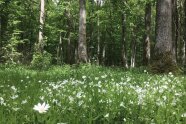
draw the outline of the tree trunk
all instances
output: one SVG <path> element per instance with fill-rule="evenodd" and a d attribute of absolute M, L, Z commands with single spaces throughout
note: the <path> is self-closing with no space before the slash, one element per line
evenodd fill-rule
<path fill-rule="evenodd" d="M 185 40 L 184 47 L 185 45 L 184 50 L 184 56 L 186 53 L 186 0 L 185 0 L 184 5 L 184 42 Z M 186 57 L 184 57 L 184 72 L 186 75 Z"/>
<path fill-rule="evenodd" d="M 0 64 L 2 61 L 2 49 L 3 45 L 2 36 L 2 25 L 1 27 L 2 23 L 2 18 L 0 13 Z"/>
<path fill-rule="evenodd" d="M 135 35 L 133 30 L 132 34 L 133 40 L 132 38 L 131 47 L 131 68 L 134 68 L 136 63 L 136 40 Z"/>
<path fill-rule="evenodd" d="M 72 64 L 73 63 L 72 60 L 72 50 L 73 52 L 72 47 L 71 37 L 71 33 L 73 30 L 73 19 L 71 15 L 70 10 L 65 10 L 65 15 L 67 19 L 68 30 L 67 35 L 67 42 L 68 40 L 67 45 L 67 62 L 68 64 Z"/>
<path fill-rule="evenodd" d="M 57 50 L 57 64 L 61 65 L 63 62 L 63 52 L 62 43 L 63 45 L 62 40 L 62 35 L 60 31 L 60 33 L 59 42 Z"/>
<path fill-rule="evenodd" d="M 177 61 L 177 48 L 178 34 L 178 13 L 177 4 L 177 0 L 172 0 L 172 33 L 173 47 L 172 46 L 173 56 L 176 61 Z"/>
<path fill-rule="evenodd" d="M 42 53 L 44 48 L 44 37 L 43 39 L 44 35 L 43 37 L 43 32 L 45 17 L 45 0 L 41 0 L 41 4 L 40 2 L 41 6 L 40 11 L 40 22 L 39 35 L 39 39 L 37 48 L 37 52 Z"/>
<path fill-rule="evenodd" d="M 0 50 L 2 47 L 2 18 L 0 13 Z"/>
<path fill-rule="evenodd" d="M 78 49 L 78 61 L 81 63 L 87 63 L 88 61 L 87 53 L 86 38 L 86 0 L 79 0 L 80 10 L 79 26 L 79 34 Z"/>
<path fill-rule="evenodd" d="M 150 39 L 151 25 L 151 3 L 147 3 L 146 5 L 145 12 L 145 29 L 146 31 L 144 43 L 144 49 L 143 56 L 144 54 L 143 59 L 143 64 L 146 66 L 150 64 L 150 49 L 151 51 L 150 43 Z"/>
<path fill-rule="evenodd" d="M 162 73 L 175 72 L 177 68 L 176 62 L 173 56 L 172 45 L 173 44 L 172 37 L 172 0 L 157 0 L 157 6 L 156 25 L 156 40 L 154 58 L 154 62 L 152 68 L 155 73 Z"/>
<path fill-rule="evenodd" d="M 124 67 L 127 68 L 128 68 L 127 55 L 127 51 L 126 47 L 127 49 L 126 44 L 126 18 L 125 13 L 122 13 L 121 17 L 122 21 L 122 52 L 121 50 L 122 54 L 121 53 L 122 57 L 122 62 Z"/>
<path fill-rule="evenodd" d="M 101 60 L 102 65 L 105 65 L 106 55 L 106 43 L 103 44 L 102 57 L 102 62 Z"/>
<path fill-rule="evenodd" d="M 9 18 L 9 9 L 7 12 L 6 10 L 10 2 L 11 1 L 4 1 L 4 2 L 1 7 L 0 10 L 0 63 L 3 62 L 3 58 L 2 57 L 3 55 L 2 48 L 4 44 L 5 42 L 6 44 L 7 39 L 8 35 L 7 37 L 8 33 L 7 35 L 7 30 Z"/>
<path fill-rule="evenodd" d="M 100 29 L 98 28 L 100 28 L 99 15 L 98 13 L 97 22 L 97 29 L 98 27 L 97 32 L 97 63 L 99 66 L 100 62 Z"/>

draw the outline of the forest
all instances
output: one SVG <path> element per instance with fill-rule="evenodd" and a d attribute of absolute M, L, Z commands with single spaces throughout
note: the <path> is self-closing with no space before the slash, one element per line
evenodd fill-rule
<path fill-rule="evenodd" d="M 165 71 L 169 72 L 176 71 L 171 67 L 165 67 L 165 65 L 172 65 L 177 66 L 183 70 L 185 59 L 185 17 L 184 0 L 173 0 L 170 2 L 160 2 L 153 0 L 86 0 L 82 1 L 64 0 L 27 0 L 23 2 L 20 0 L 1 0 L 0 5 L 1 10 L 0 21 L 0 62 L 6 64 L 16 64 L 31 65 L 37 67 L 68 64 L 87 63 L 106 66 L 118 66 L 126 68 L 130 68 L 153 65 L 154 70 L 161 73 Z M 159 66 L 164 68 L 159 70 Z M 158 59 L 161 55 L 162 60 Z M 173 63 L 171 64 L 164 64 L 166 63 Z"/>
<path fill-rule="evenodd" d="M 186 80 L 185 76 L 186 70 L 186 0 L 23 0 L 0 0 L 0 124 L 186 124 Z"/>

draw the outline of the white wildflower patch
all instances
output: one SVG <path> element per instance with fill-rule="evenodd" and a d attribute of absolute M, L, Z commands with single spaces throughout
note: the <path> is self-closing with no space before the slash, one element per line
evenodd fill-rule
<path fill-rule="evenodd" d="M 75 77 L 66 77 L 62 79 L 55 78 L 54 80 L 46 79 L 34 79 L 33 76 L 27 75 L 22 78 L 24 83 L 20 83 L 21 78 L 19 81 L 20 85 L 12 84 L 11 81 L 7 81 L 7 84 L 0 84 L 0 88 L 5 90 L 0 90 L 0 110 L 6 111 L 10 113 L 12 112 L 16 113 L 23 112 L 25 120 L 32 120 L 33 118 L 28 116 L 34 111 L 38 111 L 34 114 L 41 116 L 42 119 L 46 114 L 47 119 L 45 121 L 56 118 L 52 116 L 55 116 L 60 119 L 53 122 L 66 122 L 69 124 L 71 123 L 66 121 L 72 118 L 72 119 L 76 120 L 77 117 L 80 120 L 94 120 L 98 119 L 103 120 L 110 120 L 119 118 L 119 121 L 123 123 L 132 123 L 136 121 L 132 118 L 133 114 L 138 115 L 141 121 L 148 123 L 152 123 L 156 122 L 156 117 L 160 118 L 167 115 L 162 116 L 160 111 L 176 118 L 180 116 L 182 119 L 186 117 L 186 113 L 179 113 L 185 110 L 178 110 L 181 108 L 183 109 L 183 101 L 186 95 L 184 87 L 184 83 L 185 79 L 181 77 L 177 77 L 172 74 L 157 76 L 150 76 L 146 70 L 144 72 L 146 77 L 139 77 L 142 75 L 134 75 L 130 73 L 115 74 L 110 72 L 97 72 L 97 75 L 92 74 L 83 74 L 79 76 Z M 33 106 L 33 102 L 37 101 L 39 100 L 45 103 L 39 103 Z M 36 113 L 45 113 L 43 116 Z M 48 101 L 46 103 L 43 101 Z M 32 110 L 31 112 L 28 110 Z"/>

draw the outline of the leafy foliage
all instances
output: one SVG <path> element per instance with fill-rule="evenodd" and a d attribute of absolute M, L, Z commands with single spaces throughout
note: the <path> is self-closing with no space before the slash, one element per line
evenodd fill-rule
<path fill-rule="evenodd" d="M 33 59 L 31 63 L 31 66 L 36 69 L 39 69 L 40 70 L 49 68 L 51 64 L 52 56 L 51 54 L 45 51 L 42 53 L 36 53 L 33 55 Z"/>

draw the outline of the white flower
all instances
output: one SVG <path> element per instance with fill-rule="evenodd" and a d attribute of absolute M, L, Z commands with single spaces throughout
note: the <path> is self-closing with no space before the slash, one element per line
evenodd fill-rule
<path fill-rule="evenodd" d="M 100 77 L 95 77 L 95 80 L 98 80 L 99 78 Z"/>
<path fill-rule="evenodd" d="M 109 117 L 109 113 L 108 113 L 103 117 L 108 118 Z"/>
<path fill-rule="evenodd" d="M 43 104 L 39 103 L 36 105 L 35 104 L 33 109 L 39 112 L 40 113 L 44 113 L 50 108 L 49 104 L 47 104 L 44 102 Z"/>
<path fill-rule="evenodd" d="M 21 108 L 11 108 L 15 111 L 17 111 Z"/>
<path fill-rule="evenodd" d="M 24 100 L 20 103 L 22 104 L 26 104 L 27 102 L 27 100 Z"/>
<path fill-rule="evenodd" d="M 11 88 L 15 93 L 17 90 L 15 86 L 11 86 Z"/>
<path fill-rule="evenodd" d="M 82 76 L 83 79 L 86 79 L 86 76 Z"/>
<path fill-rule="evenodd" d="M 18 98 L 18 95 L 15 95 L 11 96 L 12 99 L 14 99 Z"/>
<path fill-rule="evenodd" d="M 120 107 L 125 107 L 124 104 L 124 102 L 121 102 L 120 105 Z"/>

